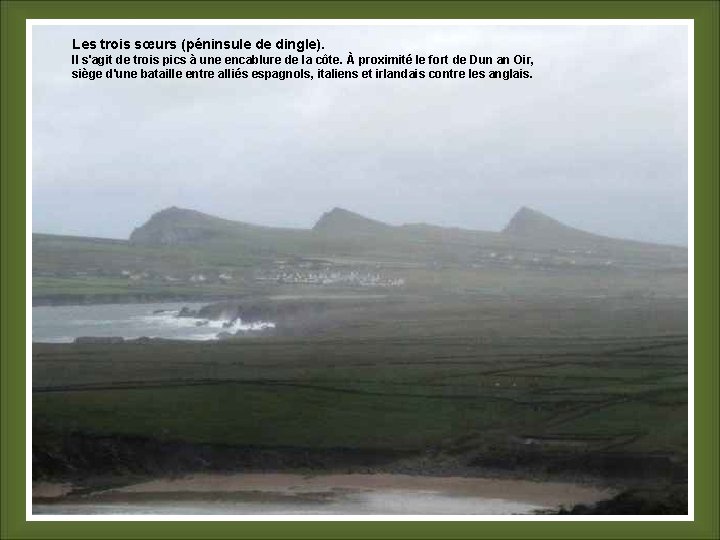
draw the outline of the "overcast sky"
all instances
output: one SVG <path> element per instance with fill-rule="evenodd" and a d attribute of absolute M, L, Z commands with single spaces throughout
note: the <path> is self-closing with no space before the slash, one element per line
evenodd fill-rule
<path fill-rule="evenodd" d="M 273 226 L 310 227 L 323 212 L 337 205 L 389 223 L 424 222 L 475 229 L 500 230 L 520 206 L 531 206 L 573 226 L 606 235 L 677 244 L 687 244 L 687 29 L 667 26 L 557 27 L 340 27 L 300 26 L 278 27 L 40 27 L 33 28 L 33 231 L 124 238 L 153 213 L 170 205 L 191 208 L 231 219 Z M 430 54 L 525 55 L 533 57 L 532 79 L 504 81 L 479 80 L 227 81 L 72 80 L 70 63 L 72 39 L 251 39 L 306 38 L 319 38 L 327 50 L 345 59 L 351 50 L 356 58 L 364 54 Z"/>

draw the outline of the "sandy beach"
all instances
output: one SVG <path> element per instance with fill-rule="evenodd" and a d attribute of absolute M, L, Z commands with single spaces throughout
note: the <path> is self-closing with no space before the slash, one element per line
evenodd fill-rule
<path fill-rule="evenodd" d="M 38 482 L 37 482 L 32 482 L 32 494 L 33 498 L 57 498 L 67 496 L 73 489 L 73 485 L 69 483 Z"/>
<path fill-rule="evenodd" d="M 303 493 L 339 490 L 358 491 L 396 491 L 429 492 L 467 496 L 514 500 L 537 504 L 550 505 L 587 503 L 611 496 L 611 491 L 590 486 L 558 482 L 537 482 L 526 480 L 455 477 L 435 477 L 385 474 L 307 475 L 274 473 L 270 474 L 196 474 L 174 479 L 160 479 L 119 488 L 111 491 L 118 493 L 176 493 L 181 492 L 208 493 L 248 491 L 291 493 Z"/>
<path fill-rule="evenodd" d="M 274 514 L 514 514 L 553 510 L 560 506 L 571 507 L 576 504 L 588 504 L 611 497 L 614 493 L 608 489 L 562 482 L 538 482 L 522 480 L 454 477 L 435 477 L 383 474 L 337 474 L 309 475 L 278 473 L 254 474 L 194 474 L 177 478 L 161 478 L 120 487 L 101 490 L 79 496 L 71 494 L 71 486 L 64 484 L 35 484 L 32 496 L 43 503 L 35 509 L 42 513 L 123 513 Z"/>

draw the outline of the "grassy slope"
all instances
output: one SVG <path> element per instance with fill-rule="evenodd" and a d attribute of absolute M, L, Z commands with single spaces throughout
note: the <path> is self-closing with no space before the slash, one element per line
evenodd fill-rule
<path fill-rule="evenodd" d="M 39 430 L 147 436 L 163 440 L 268 446 L 378 448 L 424 450 L 434 446 L 448 452 L 498 452 L 508 455 L 531 448 L 578 453 L 625 452 L 672 455 L 686 460 L 687 436 L 687 363 L 686 310 L 675 302 L 651 301 L 637 303 L 560 301 L 518 303 L 488 300 L 481 303 L 409 305 L 366 317 L 312 338 L 247 339 L 237 342 L 204 343 L 96 345 L 33 345 L 34 422 Z"/>
<path fill-rule="evenodd" d="M 687 455 L 687 273 L 681 269 L 687 250 L 602 239 L 597 248 L 620 262 L 615 267 L 517 264 L 518 258 L 541 251 L 549 256 L 568 256 L 553 238 L 525 238 L 420 225 L 383 229 L 382 233 L 345 235 L 274 229 L 222 222 L 222 234 L 207 241 L 176 247 L 143 246 L 130 242 L 35 235 L 33 245 L 34 295 L 115 295 L 132 299 L 145 295 L 184 296 L 308 293 L 307 286 L 258 285 L 252 278 L 254 270 L 279 258 L 323 258 L 345 267 L 378 265 L 387 277 L 403 277 L 407 283 L 401 291 L 389 291 L 393 301 L 365 311 L 348 310 L 309 337 L 248 339 L 237 342 L 98 345 L 33 345 L 33 413 L 37 445 L 51 444 L 43 434 L 81 433 L 138 436 L 195 443 L 322 448 L 376 448 L 423 451 L 433 447 L 451 455 L 512 457 L 534 451 L 574 456 L 639 453 L 643 456 L 668 455 L 682 462 Z M 123 269 L 171 274 L 211 270 L 231 272 L 236 279 L 229 285 L 133 283 L 117 276 Z M 512 251 L 517 260 L 501 264 L 487 260 L 487 250 Z"/>
<path fill-rule="evenodd" d="M 585 243 L 563 243 L 551 237 L 526 238 L 490 232 L 461 230 L 419 225 L 389 228 L 381 233 L 336 235 L 329 233 L 262 227 L 241 228 L 233 234 L 206 241 L 177 246 L 153 246 L 118 240 L 33 234 L 34 271 L 54 271 L 85 270 L 100 266 L 114 272 L 128 268 L 170 271 L 174 268 L 197 268 L 203 265 L 216 266 L 246 266 L 267 258 L 286 256 L 313 257 L 356 257 L 390 261 L 411 261 L 466 262 L 475 260 L 479 250 L 487 249 L 510 250 L 516 253 L 554 253 L 563 247 L 578 249 L 585 247 Z M 596 247 L 606 258 L 650 265 L 669 262 L 682 263 L 688 252 L 682 248 L 600 238 Z"/>
<path fill-rule="evenodd" d="M 687 272 L 665 268 L 578 267 L 481 263 L 473 265 L 473 261 L 463 261 L 457 253 L 477 253 L 477 249 L 443 243 L 402 243 L 402 249 L 364 238 L 344 240 L 302 236 L 282 236 L 271 250 L 220 242 L 184 247 L 146 247 L 118 241 L 35 235 L 33 247 L 33 298 L 60 299 L 64 297 L 91 299 L 110 295 L 132 301 L 141 296 L 158 297 L 212 297 L 266 292 L 267 285 L 254 281 L 254 270 L 290 253 L 326 259 L 349 268 L 359 265 L 372 268 L 379 265 L 384 276 L 403 278 L 407 292 L 439 291 L 446 293 L 537 294 L 571 296 L 584 295 L 641 295 L 684 296 L 687 290 Z M 132 281 L 121 275 L 122 270 L 155 272 L 161 275 L 180 276 L 210 271 L 227 272 L 235 277 L 230 283 L 167 283 L 159 279 Z"/>

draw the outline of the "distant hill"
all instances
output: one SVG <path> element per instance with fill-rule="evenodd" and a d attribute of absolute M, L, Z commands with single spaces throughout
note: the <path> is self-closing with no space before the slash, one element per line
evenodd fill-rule
<path fill-rule="evenodd" d="M 394 226 L 339 207 L 323 214 L 311 229 L 293 229 L 269 227 L 224 219 L 193 210 L 171 207 L 152 215 L 147 222 L 133 231 L 129 239 L 132 244 L 154 246 L 175 246 L 235 242 L 267 250 L 284 252 L 288 240 L 295 242 L 298 249 L 320 250 L 334 245 L 332 239 L 351 239 L 356 248 L 368 247 L 368 243 L 382 246 L 423 245 L 426 249 L 429 244 L 442 243 L 468 247 L 512 247 L 518 249 L 543 251 L 549 249 L 600 249 L 607 252 L 617 253 L 625 250 L 686 252 L 686 248 L 612 238 L 584 231 L 567 225 L 537 210 L 525 207 L 519 209 L 500 232 L 441 227 L 427 224 L 410 224 Z"/>
<path fill-rule="evenodd" d="M 194 210 L 171 207 L 153 214 L 145 224 L 133 230 L 129 239 L 131 243 L 150 245 L 180 245 L 190 243 L 204 242 L 225 237 L 230 237 L 244 228 L 252 227 L 252 225 L 220 218 Z"/>
<path fill-rule="evenodd" d="M 543 275 L 562 276 L 563 272 L 593 269 L 582 279 L 597 284 L 594 276 L 600 271 L 612 288 L 622 273 L 651 272 L 638 282 L 663 289 L 654 272 L 660 270 L 675 273 L 687 272 L 687 248 L 611 238 L 576 229 L 538 211 L 523 207 L 510 220 L 502 231 L 480 231 L 421 224 L 391 225 L 342 208 L 335 208 L 321 216 L 311 230 L 269 227 L 225 219 L 189 209 L 170 207 L 154 214 L 131 234 L 129 240 L 118 240 L 33 234 L 33 267 L 34 291 L 66 291 L 70 293 L 133 291 L 156 293 L 158 289 L 176 291 L 180 282 L 195 291 L 198 286 L 188 281 L 193 274 L 212 276 L 233 275 L 233 283 L 253 288 L 263 284 L 255 278 L 276 264 L 346 265 L 366 268 L 414 268 L 416 272 L 453 268 L 470 273 L 478 288 L 487 287 L 487 272 L 498 272 L 520 282 Z"/>
<path fill-rule="evenodd" d="M 336 207 L 329 212 L 324 213 L 314 226 L 312 230 L 316 232 L 334 234 L 346 234 L 350 235 L 365 234 L 374 234 L 388 232 L 392 227 L 385 223 L 365 217 L 361 215 L 341 208 Z"/>
<path fill-rule="evenodd" d="M 561 238 L 579 237 L 584 239 L 593 238 L 597 238 L 597 236 L 575 228 L 570 227 L 553 218 L 539 211 L 526 207 L 522 207 L 516 212 L 502 231 L 503 234 L 521 237 L 552 238 L 563 237 Z"/>
<path fill-rule="evenodd" d="M 568 244 L 583 245 L 613 242 L 633 242 L 628 240 L 610 238 L 581 230 L 567 225 L 537 210 L 522 206 L 513 216 L 502 231 L 503 234 L 514 238 L 530 240 L 540 243 Z"/>
<path fill-rule="evenodd" d="M 677 253 L 686 252 L 686 248 L 675 246 L 609 237 L 588 232 L 567 225 L 539 211 L 526 207 L 522 207 L 516 212 L 502 231 L 502 234 L 514 239 L 534 245 L 541 249 L 542 247 L 559 246 L 578 249 L 595 249 L 611 253 L 622 253 L 628 251 L 638 251 L 650 253 L 662 253 L 670 251 Z"/>

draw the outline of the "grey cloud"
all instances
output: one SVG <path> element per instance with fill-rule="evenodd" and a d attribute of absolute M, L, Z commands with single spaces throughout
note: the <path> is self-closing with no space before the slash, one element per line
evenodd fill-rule
<path fill-rule="evenodd" d="M 234 219 L 271 225 L 309 227 L 322 212 L 339 205 L 393 223 L 424 221 L 469 228 L 499 229 L 520 205 L 534 206 L 565 222 L 600 233 L 660 242 L 687 243 L 687 33 L 683 27 L 169 27 L 43 27 L 33 30 L 33 230 L 123 238 L 157 209 L 172 205 L 189 207 Z M 199 37 L 270 39 L 316 36 L 338 56 L 403 52 L 408 53 L 531 54 L 535 77 L 528 81 L 281 81 L 74 81 L 69 78 L 70 40 L 105 37 L 177 39 Z"/>

